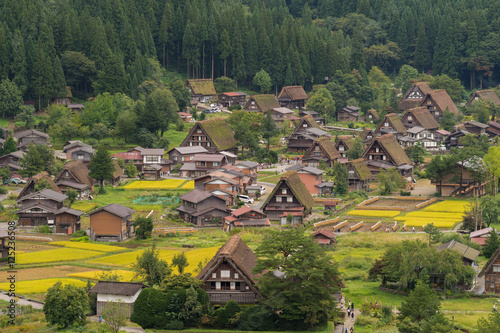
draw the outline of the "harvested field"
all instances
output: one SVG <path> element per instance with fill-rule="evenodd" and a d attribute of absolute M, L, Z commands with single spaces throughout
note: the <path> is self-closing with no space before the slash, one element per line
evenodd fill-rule
<path fill-rule="evenodd" d="M 417 209 L 415 206 L 423 202 L 421 200 L 417 201 L 418 200 L 408 200 L 388 199 L 380 199 L 376 201 L 365 205 L 365 207 L 369 207 L 372 209 L 376 209 L 371 207 L 375 207 L 378 206 L 389 207 L 406 207 L 406 211 L 412 211 Z"/>
<path fill-rule="evenodd" d="M 35 278 L 44 279 L 48 278 L 65 277 L 70 274 L 73 274 L 86 272 L 94 270 L 91 268 L 83 267 L 67 265 L 63 265 L 61 266 L 57 266 L 34 268 L 18 269 L 16 274 L 16 278 L 18 281 L 27 280 Z M 5 281 L 11 275 L 6 271 L 0 271 L 0 281 Z"/>
<path fill-rule="evenodd" d="M 56 246 L 48 245 L 47 243 L 39 242 L 38 242 L 16 241 L 16 253 L 25 253 L 38 251 L 49 250 L 54 249 L 59 247 Z"/>
<path fill-rule="evenodd" d="M 348 220 L 348 221 L 347 225 L 341 228 L 341 232 L 349 232 L 351 226 L 353 226 L 361 221 L 365 222 L 364 226 L 356 230 L 355 232 L 373 232 L 369 229 L 373 226 L 378 222 L 374 220 L 370 221 L 366 219 L 358 219 L 356 220 Z M 394 225 L 393 221 L 392 223 L 382 222 L 381 225 L 375 232 L 385 232 L 386 228 L 390 228 Z M 327 230 L 332 231 L 333 231 L 333 225 L 323 227 Z M 319 229 L 323 229 L 323 228 L 317 228 Z M 402 227 L 402 224 L 399 226 Z"/>
<path fill-rule="evenodd" d="M 77 279 L 67 278 L 52 278 L 48 279 L 34 280 L 20 281 L 16 282 L 16 293 L 21 294 L 31 294 L 44 293 L 57 282 L 62 282 L 62 284 L 71 284 L 80 287 L 85 287 L 86 283 L 82 281 Z M 10 282 L 6 282 L 4 283 L 0 283 L 0 290 L 9 290 Z"/>

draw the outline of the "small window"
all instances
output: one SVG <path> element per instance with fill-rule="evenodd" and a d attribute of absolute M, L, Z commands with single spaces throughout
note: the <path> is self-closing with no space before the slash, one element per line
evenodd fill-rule
<path fill-rule="evenodd" d="M 69 172 L 67 171 L 65 171 L 65 176 L 68 177 L 69 176 Z"/>
<path fill-rule="evenodd" d="M 282 202 L 282 197 L 278 196 L 276 198 L 276 202 Z"/>
<path fill-rule="evenodd" d="M 385 124 L 384 122 L 384 127 L 389 127 L 389 123 L 387 121 Z"/>
<path fill-rule="evenodd" d="M 288 203 L 293 202 L 293 197 L 289 196 L 288 198 L 287 196 L 287 202 L 290 202 Z"/>
<path fill-rule="evenodd" d="M 376 147 L 375 150 L 376 154 L 377 153 L 380 151 L 378 147 Z"/>
<path fill-rule="evenodd" d="M 307 128 L 309 126 L 307 124 L 303 124 L 303 128 Z"/>
<path fill-rule="evenodd" d="M 251 101 L 251 105 L 255 105 L 255 101 Z"/>
<path fill-rule="evenodd" d="M 282 189 L 282 194 L 287 194 L 287 189 Z"/>
<path fill-rule="evenodd" d="M 228 270 L 221 270 L 221 278 L 230 278 L 230 271 Z"/>
<path fill-rule="evenodd" d="M 212 273 L 212 278 L 215 278 L 213 279 L 217 278 L 217 274 L 216 273 Z"/>
<path fill-rule="evenodd" d="M 412 120 L 412 116 L 410 114 L 408 117 L 409 122 L 410 121 Z"/>
<path fill-rule="evenodd" d="M 220 164 L 217 162 L 213 162 L 213 166 L 217 166 Z"/>
<path fill-rule="evenodd" d="M 500 272 L 500 265 L 494 265 L 493 268 L 493 272 Z"/>
<path fill-rule="evenodd" d="M 437 110 L 435 113 L 436 116 L 439 116 L 439 112 Z"/>
<path fill-rule="evenodd" d="M 234 278 L 237 279 L 239 278 L 239 274 L 238 273 L 234 273 Z"/>
<path fill-rule="evenodd" d="M 82 154 L 78 154 L 77 157 L 78 160 L 83 160 L 84 159 L 84 155 Z"/>
<path fill-rule="evenodd" d="M 386 156 L 384 155 L 382 156 L 382 160 L 386 161 L 384 160 L 386 160 Z"/>
<path fill-rule="evenodd" d="M 369 155 L 369 160 L 373 160 L 373 155 Z"/>

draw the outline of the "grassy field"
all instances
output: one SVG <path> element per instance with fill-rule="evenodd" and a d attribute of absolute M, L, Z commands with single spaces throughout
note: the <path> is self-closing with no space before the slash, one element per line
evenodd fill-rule
<path fill-rule="evenodd" d="M 159 181 L 134 181 L 122 187 L 128 190 L 130 189 L 141 190 L 173 190 L 177 189 L 194 190 L 194 181 L 190 180 L 178 179 L 167 179 Z"/>
<path fill-rule="evenodd" d="M 73 248 L 63 248 L 59 249 L 55 249 L 42 251 L 38 252 L 22 253 L 16 256 L 16 264 L 22 265 L 23 264 L 35 264 L 55 262 L 75 261 L 80 260 L 101 256 L 103 255 L 103 252 L 85 250 Z"/>
<path fill-rule="evenodd" d="M 44 293 L 53 285 L 58 282 L 62 282 L 62 284 L 71 284 L 79 287 L 83 287 L 87 284 L 83 281 L 78 279 L 66 278 L 52 278 L 48 279 L 44 279 L 23 281 L 16 281 L 16 288 L 15 290 L 17 294 L 35 294 Z M 0 290 L 9 290 L 10 282 L 5 283 L 0 283 Z"/>

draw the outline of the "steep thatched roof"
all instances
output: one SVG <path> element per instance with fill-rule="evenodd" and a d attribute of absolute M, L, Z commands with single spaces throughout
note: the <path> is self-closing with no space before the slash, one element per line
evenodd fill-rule
<path fill-rule="evenodd" d="M 446 90 L 442 89 L 440 90 L 434 90 L 428 93 L 430 97 L 443 113 L 445 112 L 448 107 L 449 112 L 451 112 L 454 114 L 458 114 L 459 112 L 457 107 L 449 95 Z M 425 101 L 425 99 L 421 102 Z"/>
<path fill-rule="evenodd" d="M 500 255 L 500 249 L 499 247 L 496 251 L 490 258 L 484 266 L 478 275 L 478 277 L 483 277 L 492 266 L 496 261 Z"/>
<path fill-rule="evenodd" d="M 378 141 L 387 154 L 391 157 L 397 167 L 403 164 L 413 165 L 413 163 L 402 148 L 393 134 L 386 134 L 375 138 L 370 146 L 374 144 L 373 143 Z M 365 151 L 369 151 L 370 147 L 369 148 Z"/>
<path fill-rule="evenodd" d="M 197 123 L 205 132 L 210 138 L 218 150 L 228 150 L 236 147 L 236 142 L 233 132 L 227 123 L 224 119 L 215 118 L 202 121 Z"/>
<path fill-rule="evenodd" d="M 324 155 L 330 160 L 334 160 L 339 158 L 340 154 L 336 148 L 330 137 L 322 137 L 317 139 L 316 139 L 303 156 L 308 156 L 308 154 L 312 152 L 316 146 L 319 146 Z"/>
<path fill-rule="evenodd" d="M 367 180 L 371 178 L 372 174 L 370 170 L 366 164 L 364 159 L 360 158 L 349 162 L 353 167 L 358 174 L 358 175 L 361 180 Z"/>
<path fill-rule="evenodd" d="M 300 204 L 304 206 L 305 210 L 310 210 L 314 204 L 314 200 L 309 192 L 306 187 L 297 175 L 297 171 L 293 170 L 286 173 L 281 176 L 280 180 L 266 200 L 262 206 L 263 211 L 282 183 L 286 183 L 291 190 L 293 194 L 299 202 Z"/>
<path fill-rule="evenodd" d="M 278 97 L 278 99 L 290 99 L 291 101 L 298 100 L 304 100 L 308 99 L 308 97 L 302 86 L 286 86 L 284 87 L 283 87 Z"/>
<path fill-rule="evenodd" d="M 254 253 L 238 235 L 233 235 L 217 252 L 213 258 L 208 263 L 197 276 L 197 279 L 204 280 L 211 276 L 210 272 L 218 266 L 218 263 L 226 261 L 236 266 L 236 268 L 243 272 L 247 278 L 251 280 L 252 284 L 256 284 L 256 279 L 261 275 L 251 272 L 256 265 L 258 258 Z"/>
<path fill-rule="evenodd" d="M 72 174 L 80 184 L 93 185 L 93 182 L 89 175 L 89 170 L 85 164 L 81 161 L 72 161 L 64 166 L 60 173 L 54 178 L 57 183 L 59 179 L 63 176 L 66 171 Z"/>
<path fill-rule="evenodd" d="M 297 127 L 298 128 L 300 128 L 301 125 L 304 121 L 308 123 L 310 127 L 315 127 L 313 128 L 321 129 L 320 127 L 312 115 L 307 115 L 303 117 L 302 116 L 301 121 Z"/>
<path fill-rule="evenodd" d="M 415 119 L 420 125 L 422 127 L 430 130 L 437 129 L 439 128 L 439 124 L 434 117 L 430 112 L 427 107 L 423 106 L 421 107 L 415 108 L 407 110 L 406 114 L 402 117 L 404 118 L 407 114 L 412 114 Z"/>
<path fill-rule="evenodd" d="M 262 112 L 266 112 L 272 109 L 281 107 L 275 95 L 269 94 L 263 94 L 261 95 L 257 95 L 251 96 L 247 103 L 246 107 L 245 105 L 245 110 L 249 106 L 252 100 L 254 101 Z"/>
<path fill-rule="evenodd" d="M 35 187 L 38 182 L 41 178 L 42 179 L 46 180 L 50 185 L 50 189 L 54 191 L 62 194 L 62 191 L 58 188 L 57 184 L 53 181 L 49 174 L 45 171 L 43 172 L 38 174 L 30 178 L 20 193 L 18 197 L 18 199 L 35 192 Z"/>
<path fill-rule="evenodd" d="M 217 94 L 212 80 L 210 79 L 188 79 L 187 81 L 187 85 L 191 87 L 193 94 L 197 95 L 208 96 L 215 95 Z"/>
<path fill-rule="evenodd" d="M 376 131 L 377 133 L 381 127 L 387 122 L 389 122 L 395 130 L 403 134 L 403 135 L 407 135 L 406 129 L 398 115 L 395 113 L 390 113 L 389 115 L 388 113 L 380 123 Z"/>
<path fill-rule="evenodd" d="M 494 90 L 480 90 L 482 91 L 478 91 L 474 92 L 467 102 L 465 106 L 471 106 L 471 105 L 476 98 L 491 102 L 496 105 L 500 105 L 500 99 Z"/>
<path fill-rule="evenodd" d="M 372 114 L 373 118 L 377 120 L 381 119 L 380 118 L 379 114 L 378 113 L 375 109 L 370 109 L 366 111 L 366 115 L 371 114 Z"/>

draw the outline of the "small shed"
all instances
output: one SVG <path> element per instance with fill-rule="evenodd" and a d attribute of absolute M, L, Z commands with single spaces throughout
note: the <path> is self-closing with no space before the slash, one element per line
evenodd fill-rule
<path fill-rule="evenodd" d="M 101 316 L 107 306 L 113 305 L 113 303 L 118 303 L 120 307 L 124 309 L 127 317 L 130 318 L 134 311 L 134 303 L 143 288 L 148 287 L 142 283 L 107 281 L 99 281 L 89 292 L 97 294 L 97 316 Z"/>
<path fill-rule="evenodd" d="M 337 202 L 333 201 L 325 201 L 323 202 L 324 210 L 332 210 L 332 211 L 336 210 L 336 208 Z"/>
<path fill-rule="evenodd" d="M 145 165 L 143 166 L 143 170 L 144 178 L 150 180 L 155 180 L 159 178 L 160 178 L 161 174 L 162 167 L 160 165 L 154 164 L 148 164 L 150 165 Z"/>
<path fill-rule="evenodd" d="M 337 242 L 336 241 L 334 233 L 325 229 L 321 229 L 312 234 L 312 236 L 315 242 L 321 245 L 323 245 L 328 246 L 333 244 Z"/>

